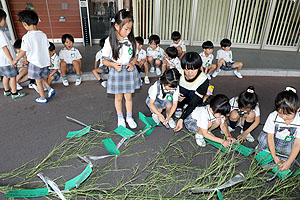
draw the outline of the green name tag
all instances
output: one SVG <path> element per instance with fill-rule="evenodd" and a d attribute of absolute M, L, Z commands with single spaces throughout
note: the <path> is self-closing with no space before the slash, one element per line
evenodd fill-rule
<path fill-rule="evenodd" d="M 166 96 L 166 98 L 168 101 L 172 101 L 173 100 L 173 96 L 169 94 Z"/>
<path fill-rule="evenodd" d="M 294 138 L 294 136 L 286 136 L 284 140 L 284 141 L 289 142 L 291 142 Z"/>
<path fill-rule="evenodd" d="M 129 48 L 128 51 L 129 55 L 132 55 L 133 52 L 132 48 Z"/>

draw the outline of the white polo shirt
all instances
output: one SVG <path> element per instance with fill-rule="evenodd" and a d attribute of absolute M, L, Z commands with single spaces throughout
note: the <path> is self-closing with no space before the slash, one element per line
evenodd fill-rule
<path fill-rule="evenodd" d="M 182 70 L 181 65 L 180 59 L 177 57 L 175 58 L 174 58 L 170 60 L 166 58 L 165 57 L 166 61 L 170 64 L 170 69 L 175 68 L 178 70 Z"/>
<path fill-rule="evenodd" d="M 59 74 L 60 72 L 60 60 L 59 56 L 57 56 L 56 52 L 51 58 L 51 65 L 49 66 L 49 70 L 59 69 L 58 70 Z"/>
<path fill-rule="evenodd" d="M 21 50 L 26 51 L 27 60 L 31 63 L 38 67 L 42 68 L 51 66 L 50 65 L 50 56 L 48 48 L 50 46 L 46 35 L 41 31 L 37 30 L 39 31 L 28 31 L 22 38 Z"/>
<path fill-rule="evenodd" d="M 102 62 L 102 49 L 100 50 L 96 53 L 95 60 L 95 61 L 99 62 L 98 68 L 99 67 L 103 65 Z"/>
<path fill-rule="evenodd" d="M 158 85 L 157 87 L 158 81 L 157 81 L 149 88 L 148 92 L 148 96 L 149 94 L 150 99 L 155 100 L 157 98 L 159 98 L 161 100 L 166 100 L 166 98 L 167 94 L 164 99 L 163 96 L 161 88 L 158 96 L 157 97 L 158 90 L 157 92 L 158 88 Z M 173 102 L 178 101 L 179 93 L 179 86 L 177 86 L 177 87 L 174 91 L 173 96 L 172 94 L 173 98 Z"/>
<path fill-rule="evenodd" d="M 147 55 L 145 50 L 143 49 L 141 49 L 138 53 L 138 58 L 137 62 L 139 62 L 144 59 L 145 59 Z"/>
<path fill-rule="evenodd" d="M 154 50 L 150 47 L 147 48 L 147 56 L 150 56 L 154 58 L 152 59 L 157 59 L 162 61 L 165 53 L 163 49 L 159 46 Z"/>
<path fill-rule="evenodd" d="M 212 122 L 217 120 L 221 120 L 222 125 L 225 121 L 225 117 L 220 118 L 216 118 L 210 111 L 210 106 L 208 105 L 206 106 L 196 107 L 194 111 L 192 113 L 192 118 L 196 120 L 197 120 L 197 127 L 204 129 L 208 129 L 208 122 Z"/>
<path fill-rule="evenodd" d="M 13 48 L 13 47 L 10 42 L 5 33 L 1 30 L 0 31 L 0 48 L 1 46 L 0 51 L 0 67 L 2 66 L 6 66 L 11 65 L 11 63 L 8 58 L 5 54 L 2 48 L 6 46 L 8 49 L 12 57 L 13 60 L 16 56 L 16 54 Z"/>
<path fill-rule="evenodd" d="M 231 49 L 230 51 L 225 51 L 222 49 L 221 49 L 217 51 L 217 55 L 216 59 L 218 59 L 218 60 L 223 58 L 225 61 L 226 62 L 233 62 L 232 58 L 233 59 L 232 53 Z"/>
<path fill-rule="evenodd" d="M 202 66 L 205 68 L 211 65 L 214 57 L 213 54 L 211 54 L 207 56 L 206 57 L 204 52 L 202 52 L 199 54 L 202 60 Z"/>
<path fill-rule="evenodd" d="M 64 61 L 68 64 L 72 64 L 72 61 L 77 60 L 82 58 L 81 54 L 80 54 L 79 50 L 74 47 L 73 47 L 69 50 L 65 47 L 64 47 L 60 50 L 59 55 L 60 59 Z"/>
<path fill-rule="evenodd" d="M 170 47 L 176 47 L 180 46 L 182 50 L 182 51 L 186 52 L 186 46 L 184 42 L 182 41 L 184 40 L 179 40 L 181 41 L 177 44 L 172 41 L 172 44 L 171 42 Z"/>

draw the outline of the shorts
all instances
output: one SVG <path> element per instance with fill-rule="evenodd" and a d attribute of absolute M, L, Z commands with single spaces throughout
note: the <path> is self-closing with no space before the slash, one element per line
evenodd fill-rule
<path fill-rule="evenodd" d="M 160 59 L 153 59 L 153 66 L 158 67 L 160 67 L 162 65 L 163 61 Z M 161 62 L 160 66 L 156 66 L 156 60 L 162 61 Z"/>
<path fill-rule="evenodd" d="M 226 64 L 226 66 L 222 65 L 220 69 L 225 71 L 229 71 L 232 70 L 232 64 L 236 63 L 234 62 L 225 62 Z"/>
<path fill-rule="evenodd" d="M 73 73 L 73 65 L 71 64 L 67 64 L 67 66 L 69 70 L 68 74 L 69 73 Z"/>
<path fill-rule="evenodd" d="M 109 70 L 107 66 L 103 65 L 102 65 L 97 68 L 102 69 L 105 74 L 108 74 L 109 72 Z"/>
<path fill-rule="evenodd" d="M 48 75 L 49 71 L 48 67 L 44 67 L 42 68 L 38 67 L 31 63 L 29 63 L 28 72 L 28 78 L 30 79 L 34 79 L 36 80 L 44 78 L 48 78 Z"/>
<path fill-rule="evenodd" d="M 58 81 L 60 77 L 60 73 L 57 71 L 58 72 L 54 73 L 52 77 L 54 78 L 54 81 Z M 52 69 L 53 70 L 49 70 L 49 74 L 54 70 Z"/>
<path fill-rule="evenodd" d="M 139 73 L 144 72 L 145 72 L 144 66 L 143 68 L 140 68 L 140 66 L 136 65 L 135 65 Z"/>
<path fill-rule="evenodd" d="M 158 98 L 156 98 L 156 100 L 154 102 L 155 107 L 159 110 L 162 110 L 166 108 L 166 106 L 171 105 L 173 105 L 173 101 L 163 100 L 162 100 Z M 147 105 L 152 113 L 153 113 L 153 112 L 150 107 L 150 97 L 147 97 L 146 102 Z"/>
<path fill-rule="evenodd" d="M 6 66 L 1 66 L 0 69 L 0 75 L 2 76 L 6 76 L 4 77 L 10 78 L 15 77 L 18 73 L 17 68 L 15 67 L 13 67 L 10 65 Z"/>

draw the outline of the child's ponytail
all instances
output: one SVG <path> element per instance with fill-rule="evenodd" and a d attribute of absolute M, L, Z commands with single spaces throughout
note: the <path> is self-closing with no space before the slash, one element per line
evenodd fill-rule
<path fill-rule="evenodd" d="M 166 94 L 163 88 L 163 85 L 167 85 L 172 88 L 177 88 L 177 87 L 179 84 L 180 77 L 181 75 L 177 69 L 173 68 L 174 69 L 168 69 L 161 75 L 160 80 L 160 87 L 162 91 L 163 97 L 164 98 Z"/>
<path fill-rule="evenodd" d="M 239 109 L 246 108 L 250 108 L 252 111 L 255 108 L 258 102 L 258 97 L 253 86 L 249 86 L 245 91 L 241 92 L 238 98 L 238 105 Z"/>
<path fill-rule="evenodd" d="M 279 111 L 283 113 L 284 114 L 293 114 L 297 112 L 300 107 L 300 101 L 295 89 L 296 88 L 288 86 L 290 87 L 286 87 L 286 89 L 278 94 L 276 97 L 275 102 L 275 107 L 276 111 Z"/>

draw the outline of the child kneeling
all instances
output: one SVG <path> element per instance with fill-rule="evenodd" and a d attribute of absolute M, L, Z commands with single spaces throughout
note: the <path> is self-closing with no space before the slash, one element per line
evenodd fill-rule
<path fill-rule="evenodd" d="M 177 69 L 167 69 L 163 74 L 158 81 L 157 81 L 149 88 L 148 93 L 149 95 L 146 100 L 146 103 L 152 113 L 152 118 L 157 124 L 161 122 L 165 125 L 169 124 L 170 128 L 175 128 L 176 124 L 172 118 L 172 116 L 177 108 L 179 93 L 179 88 L 178 83 L 179 85 L 180 74 Z M 166 118 L 162 115 L 162 111 L 166 108 Z"/>
<path fill-rule="evenodd" d="M 203 147 L 207 146 L 204 138 L 217 142 L 223 145 L 225 148 L 230 146 L 236 141 L 231 135 L 228 130 L 227 124 L 225 118 L 225 116 L 229 114 L 230 110 L 230 106 L 228 97 L 222 94 L 218 94 L 210 99 L 208 105 L 196 108 L 184 121 L 185 126 L 190 132 L 195 133 L 196 142 L 199 146 Z M 227 139 L 223 139 L 215 136 L 210 132 L 220 126 L 221 131 L 225 133 Z"/>

